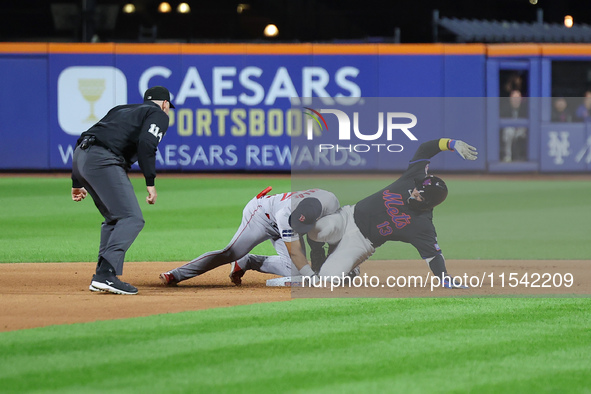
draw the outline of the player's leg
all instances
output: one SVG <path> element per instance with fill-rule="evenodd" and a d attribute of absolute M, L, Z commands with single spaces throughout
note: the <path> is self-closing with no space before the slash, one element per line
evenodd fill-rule
<path fill-rule="evenodd" d="M 310 260 L 311 266 L 314 272 L 319 272 L 320 268 L 324 263 L 326 259 L 326 252 L 324 247 L 325 243 L 312 240 L 310 236 L 306 236 L 306 240 L 310 248 Z"/>
<path fill-rule="evenodd" d="M 190 262 L 167 273 L 173 276 L 175 282 L 179 282 L 204 273 L 225 264 L 229 264 L 240 259 L 253 249 L 257 245 L 269 238 L 266 229 L 269 225 L 264 213 L 256 198 L 250 201 L 243 210 L 243 215 L 241 224 L 228 245 L 223 249 L 205 253 Z"/>
<path fill-rule="evenodd" d="M 258 256 L 261 257 L 267 257 L 259 260 L 260 264 L 256 269 L 261 272 L 283 276 L 287 276 L 291 274 L 292 266 L 292 262 L 287 248 L 283 239 L 279 239 L 271 240 L 271 241 L 278 255 L 270 256 Z"/>
<path fill-rule="evenodd" d="M 238 286 L 242 284 L 242 278 L 248 270 L 255 270 L 264 273 L 268 273 L 283 276 L 288 276 L 291 272 L 291 260 L 284 242 L 281 238 L 277 240 L 271 240 L 278 254 L 269 256 L 263 255 L 248 254 L 235 262 L 233 262 L 229 277 L 232 282 Z"/>
<path fill-rule="evenodd" d="M 289 276 L 291 273 L 291 261 L 287 262 L 279 256 L 275 255 L 270 256 L 249 254 L 240 259 L 236 263 L 243 271 L 254 270 L 259 272 L 273 274 L 283 276 Z"/>
<path fill-rule="evenodd" d="M 353 216 L 353 207 L 348 206 L 342 209 L 343 222 L 345 225 L 344 231 L 341 241 L 335 249 L 329 256 L 319 272 L 319 276 L 336 276 L 341 277 L 350 273 L 353 269 L 366 260 L 375 252 L 375 248 L 372 246 L 370 241 L 366 239 L 355 224 Z"/>
<path fill-rule="evenodd" d="M 330 244 L 338 244 L 344 235 L 347 220 L 344 210 L 345 206 L 334 213 L 323 217 L 317 221 L 314 227 L 308 232 L 307 236 L 314 241 L 323 243 L 326 242 Z"/>

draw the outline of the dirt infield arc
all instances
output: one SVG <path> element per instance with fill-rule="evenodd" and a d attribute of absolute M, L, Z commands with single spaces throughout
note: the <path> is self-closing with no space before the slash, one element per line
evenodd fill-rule
<path fill-rule="evenodd" d="M 591 294 L 591 273 L 589 261 L 457 261 L 450 260 L 447 266 L 455 273 L 463 272 L 480 277 L 489 273 L 499 274 L 513 272 L 520 277 L 526 273 L 539 272 L 559 273 L 570 272 L 575 280 L 574 286 L 567 288 L 538 289 L 534 291 L 500 287 L 497 278 L 495 288 L 488 287 L 463 290 L 438 289 L 434 291 L 418 287 L 343 289 L 333 292 L 323 289 L 307 289 L 306 293 L 299 290 L 293 292 L 288 288 L 266 287 L 265 280 L 275 276 L 248 271 L 240 288 L 235 286 L 228 280 L 229 266 L 223 266 L 175 287 L 163 287 L 157 275 L 181 264 L 173 262 L 126 262 L 123 279 L 138 287 L 139 295 L 127 296 L 89 292 L 88 287 L 95 267 L 95 263 L 34 263 L 0 264 L 0 332 L 60 324 L 66 324 L 145 316 L 239 305 L 290 300 L 294 297 L 433 297 L 511 295 L 548 295 Z M 398 261 L 367 261 L 362 267 L 362 274 L 375 275 L 384 283 L 388 275 L 427 277 L 425 262 L 413 260 Z"/>
<path fill-rule="evenodd" d="M 272 276 L 249 272 L 244 278 L 244 286 L 236 287 L 228 279 L 229 267 L 220 267 L 178 287 L 165 287 L 159 281 L 158 274 L 179 266 L 182 263 L 147 263 L 127 262 L 122 279 L 131 283 L 138 287 L 140 294 L 132 296 L 123 296 L 104 293 L 91 293 L 88 288 L 95 267 L 95 263 L 34 263 L 0 264 L 0 292 L 2 301 L 0 305 L 0 331 L 6 331 L 60 324 L 65 324 L 135 317 L 256 303 L 289 300 L 291 297 L 289 288 L 267 288 L 264 281 Z"/>

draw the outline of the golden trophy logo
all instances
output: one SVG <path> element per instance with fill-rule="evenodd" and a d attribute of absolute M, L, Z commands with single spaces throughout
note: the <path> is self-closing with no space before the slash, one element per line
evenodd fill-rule
<path fill-rule="evenodd" d="M 95 123 L 98 119 L 94 112 L 94 106 L 96 102 L 100 99 L 105 89 L 105 79 L 98 79 L 95 78 L 91 79 L 78 79 L 78 88 L 85 100 L 90 103 L 90 115 L 83 121 L 86 123 Z"/>

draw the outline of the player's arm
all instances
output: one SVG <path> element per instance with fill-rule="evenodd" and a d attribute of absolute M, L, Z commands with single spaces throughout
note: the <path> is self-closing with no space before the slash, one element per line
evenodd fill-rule
<path fill-rule="evenodd" d="M 464 289 L 469 288 L 460 282 L 456 282 L 452 279 L 451 275 L 448 274 L 445 263 L 444 255 L 440 254 L 433 257 L 425 259 L 431 270 L 436 277 L 442 279 L 441 286 L 446 288 L 455 289 Z"/>
<path fill-rule="evenodd" d="M 442 254 L 438 254 L 432 257 L 425 258 L 425 260 L 434 275 L 440 278 L 448 276 L 445 260 L 444 256 Z"/>
<path fill-rule="evenodd" d="M 443 138 L 425 142 L 420 145 L 415 154 L 411 160 L 411 164 L 420 161 L 427 160 L 439 153 L 443 151 L 455 151 L 462 159 L 469 160 L 476 160 L 477 156 L 477 152 L 476 148 L 467 144 L 460 140 L 456 140 L 447 138 Z"/>
<path fill-rule="evenodd" d="M 287 248 L 291 259 L 293 263 L 302 275 L 308 276 L 312 276 L 315 274 L 308 262 L 301 245 L 299 239 L 291 242 L 284 242 Z"/>
<path fill-rule="evenodd" d="M 437 236 L 434 228 L 430 228 L 417 234 L 411 242 L 419 254 L 427 263 L 434 275 L 440 278 L 448 275 L 447 272 L 445 261 L 437 241 Z"/>
<path fill-rule="evenodd" d="M 434 276 L 438 277 L 443 281 L 442 286 L 449 288 L 464 288 L 461 286 L 457 286 L 451 282 L 451 278 L 447 271 L 445 259 L 437 241 L 437 235 L 434 227 L 431 226 L 415 235 L 415 236 L 411 243 L 417 250 L 420 256 L 426 261 Z"/>

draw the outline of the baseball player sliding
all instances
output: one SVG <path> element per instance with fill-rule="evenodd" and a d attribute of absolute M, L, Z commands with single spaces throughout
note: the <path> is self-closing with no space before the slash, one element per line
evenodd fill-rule
<path fill-rule="evenodd" d="M 242 222 L 231 241 L 224 249 L 205 253 L 186 264 L 170 271 L 160 274 L 160 279 L 164 285 L 173 285 L 204 273 L 225 264 L 234 263 L 230 277 L 235 284 L 240 284 L 245 271 L 251 269 L 266 273 L 287 276 L 292 275 L 292 263 L 302 275 L 313 275 L 314 273 L 308 263 L 297 232 L 292 229 L 291 223 L 296 221 L 305 228 L 311 227 L 321 217 L 337 211 L 340 203 L 333 193 L 318 189 L 272 195 L 266 195 L 272 189 L 269 187 L 248 202 L 243 211 Z M 277 256 L 260 256 L 248 254 L 256 245 L 270 239 L 278 254 Z M 297 218 L 292 217 L 292 209 L 298 212 Z"/>
<path fill-rule="evenodd" d="M 319 277 L 332 276 L 340 276 L 348 272 L 366 260 L 374 253 L 376 248 L 388 241 L 399 241 L 409 243 L 414 246 L 436 276 L 446 278 L 445 287 L 460 287 L 450 282 L 442 252 L 437 242 L 437 236 L 433 221 L 433 208 L 445 200 L 449 191 L 445 183 L 441 178 L 427 174 L 431 157 L 445 150 L 455 151 L 463 160 L 477 160 L 477 149 L 459 140 L 443 138 L 422 143 L 409 163 L 408 168 L 398 180 L 352 206 L 345 206 L 337 212 L 320 219 L 307 235 L 315 240 L 338 245 L 326 260 L 319 273 Z"/>

